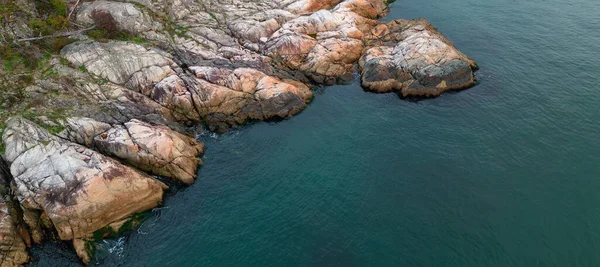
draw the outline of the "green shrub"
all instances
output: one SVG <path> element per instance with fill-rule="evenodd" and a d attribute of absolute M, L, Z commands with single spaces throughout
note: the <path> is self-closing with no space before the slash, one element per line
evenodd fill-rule
<path fill-rule="evenodd" d="M 65 29 L 67 28 L 68 22 L 67 18 L 64 16 L 59 16 L 61 15 L 57 16 L 52 16 L 48 18 L 47 22 L 48 26 L 54 29 L 60 30 Z"/>
<path fill-rule="evenodd" d="M 34 35 L 50 35 L 54 34 L 58 31 L 65 30 L 68 25 L 68 21 L 66 17 L 60 16 L 50 16 L 47 20 L 43 21 L 38 18 L 33 18 L 29 23 L 30 28 L 34 31 Z"/>
<path fill-rule="evenodd" d="M 32 84 L 34 80 L 34 76 L 30 74 L 28 75 L 23 75 L 18 78 L 25 84 L 28 85 Z"/>
<path fill-rule="evenodd" d="M 48 38 L 40 40 L 34 41 L 33 43 L 37 45 L 43 50 L 48 53 L 52 53 L 54 54 L 58 53 L 67 45 L 76 41 L 76 40 L 72 39 L 68 37 L 58 37 L 54 38 Z"/>
<path fill-rule="evenodd" d="M 50 0 L 50 3 L 52 6 L 56 15 L 66 17 L 67 15 L 68 6 L 67 5 L 63 0 Z"/>
<path fill-rule="evenodd" d="M 98 41 L 104 42 L 108 39 L 110 39 L 110 35 L 108 31 L 107 30 L 99 29 L 94 29 L 96 30 L 91 30 L 87 32 L 88 37 Z"/>
<path fill-rule="evenodd" d="M 66 3 L 62 0 L 52 0 L 48 1 L 36 0 L 36 6 L 37 10 L 40 15 L 39 18 L 35 18 L 30 21 L 30 26 L 34 31 L 35 34 L 49 35 L 53 34 L 58 31 L 66 29 L 68 25 L 68 21 L 67 16 L 68 7 Z"/>
<path fill-rule="evenodd" d="M 54 52 L 58 53 L 59 52 L 66 46 L 76 41 L 72 39 L 67 37 L 59 37 L 54 40 Z"/>
<path fill-rule="evenodd" d="M 7 57 L 4 57 L 3 60 L 3 66 L 5 71 L 11 72 L 15 70 L 24 60 L 20 54 L 16 53 L 14 53 Z"/>

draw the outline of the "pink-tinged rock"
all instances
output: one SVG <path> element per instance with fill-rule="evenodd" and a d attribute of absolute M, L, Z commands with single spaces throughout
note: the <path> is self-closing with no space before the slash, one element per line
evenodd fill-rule
<path fill-rule="evenodd" d="M 477 68 L 476 63 L 455 48 L 451 42 L 447 39 L 425 20 L 411 20 L 413 21 L 398 20 L 388 23 L 386 27 L 377 27 L 371 36 L 386 34 L 379 39 L 373 38 L 369 42 L 373 47 L 367 50 L 362 57 L 359 63 L 362 69 L 362 84 L 365 89 L 377 92 L 386 92 L 397 91 L 404 96 L 436 96 L 446 91 L 466 88 L 474 84 L 474 72 Z"/>
<path fill-rule="evenodd" d="M 197 176 L 196 170 L 203 163 L 199 158 L 204 152 L 204 146 L 193 138 L 178 133 L 165 126 L 156 126 L 136 120 L 132 120 L 123 126 L 116 126 L 104 133 L 99 134 L 94 140 L 95 147 L 104 154 L 109 155 L 122 160 L 142 170 L 187 184 L 192 184 Z"/>
<path fill-rule="evenodd" d="M 7 121 L 7 127 L 3 135 L 3 141 L 6 148 L 5 158 L 11 165 L 10 169 L 16 185 L 16 195 L 27 217 L 25 220 L 31 229 L 38 229 L 40 224 L 39 219 L 48 218 L 62 240 L 69 240 L 86 237 L 95 231 L 113 222 L 121 220 L 135 214 L 155 207 L 162 202 L 163 192 L 167 187 L 162 183 L 145 174 L 124 165 L 95 151 L 51 135 L 46 130 L 23 118 L 13 117 Z"/>

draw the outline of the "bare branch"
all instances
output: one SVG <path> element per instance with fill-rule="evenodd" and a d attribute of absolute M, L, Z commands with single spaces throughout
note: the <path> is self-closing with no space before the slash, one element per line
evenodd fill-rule
<path fill-rule="evenodd" d="M 84 25 L 76 23 L 77 22 L 72 21 L 68 21 L 68 23 L 72 24 L 78 27 L 86 27 Z"/>
<path fill-rule="evenodd" d="M 77 0 L 77 1 L 68 15 L 67 20 L 70 20 L 71 17 L 74 12 L 77 8 L 80 2 L 80 0 Z"/>
<path fill-rule="evenodd" d="M 15 41 L 17 42 L 22 42 L 39 40 L 49 38 L 65 37 L 82 33 L 96 28 L 95 24 L 94 26 L 80 30 L 67 32 L 59 34 L 50 35 L 46 36 L 35 37 L 29 38 L 19 39 Z"/>

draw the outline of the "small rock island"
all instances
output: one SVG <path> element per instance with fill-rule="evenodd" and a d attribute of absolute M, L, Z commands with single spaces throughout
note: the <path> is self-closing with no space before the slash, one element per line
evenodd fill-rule
<path fill-rule="evenodd" d="M 1 58 L 0 77 L 0 194 L 0 251 L 2 266 L 19 266 L 31 261 L 27 248 L 52 239 L 70 241 L 83 263 L 92 261 L 95 241 L 123 233 L 139 224 L 140 213 L 161 205 L 168 184 L 187 185 L 194 183 L 205 147 L 193 137 L 201 130 L 224 132 L 253 121 L 282 119 L 298 114 L 312 101 L 314 86 L 351 82 L 358 72 L 364 90 L 380 93 L 394 92 L 404 97 L 433 97 L 449 91 L 473 86 L 476 63 L 458 50 L 426 20 L 396 20 L 385 24 L 379 21 L 389 10 L 388 0 L 212 0 L 204 1 L 164 0 L 104 1 L 55 0 L 49 1 L 15 0 L 0 9 Z"/>

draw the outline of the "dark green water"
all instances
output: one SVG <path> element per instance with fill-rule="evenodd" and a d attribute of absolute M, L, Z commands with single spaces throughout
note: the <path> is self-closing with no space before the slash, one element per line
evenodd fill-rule
<path fill-rule="evenodd" d="M 313 104 L 299 116 L 279 123 L 259 123 L 219 137 L 201 136 L 208 149 L 197 183 L 167 198 L 165 205 L 137 231 L 129 236 L 106 242 L 102 246 L 112 251 L 100 266 L 600 266 L 600 87 L 600 2 L 593 0 L 487 0 L 397 0 L 387 19 L 426 17 L 459 48 L 479 62 L 481 84 L 471 89 L 417 102 L 402 100 L 393 94 L 380 95 L 363 92 L 358 85 L 328 87 L 318 93 Z M 48 246 L 34 255 L 48 257 L 33 265 L 41 266 L 74 264 L 73 255 L 53 246 Z"/>

